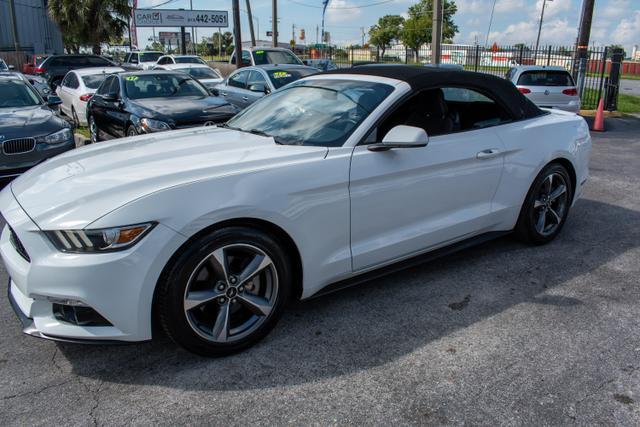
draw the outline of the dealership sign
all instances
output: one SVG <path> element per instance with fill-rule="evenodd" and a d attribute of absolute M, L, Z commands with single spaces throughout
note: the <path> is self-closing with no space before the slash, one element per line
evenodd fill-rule
<path fill-rule="evenodd" d="M 185 10 L 174 10 L 164 9 L 160 10 L 154 9 L 136 9 L 134 12 L 134 22 L 137 27 L 228 27 L 228 11 Z"/>

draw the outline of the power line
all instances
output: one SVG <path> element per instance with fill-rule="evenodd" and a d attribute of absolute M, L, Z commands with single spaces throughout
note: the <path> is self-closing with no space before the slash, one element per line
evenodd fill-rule
<path fill-rule="evenodd" d="M 336 7 L 328 6 L 327 9 L 340 9 L 342 10 L 347 9 L 358 9 L 370 7 L 388 3 L 395 1 L 396 0 L 384 0 L 368 4 L 357 6 Z M 323 6 L 312 5 L 298 1 L 294 0 L 287 0 L 290 2 L 302 6 L 311 8 L 315 8 L 322 9 Z"/>

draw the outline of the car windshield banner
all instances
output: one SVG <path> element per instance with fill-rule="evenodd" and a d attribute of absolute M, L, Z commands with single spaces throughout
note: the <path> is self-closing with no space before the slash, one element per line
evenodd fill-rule
<path fill-rule="evenodd" d="M 228 27 L 228 11 L 196 10 L 173 10 L 165 9 L 161 10 L 151 9 L 136 9 L 134 12 L 134 22 L 136 27 L 178 27 L 182 26 L 189 27 Z"/>

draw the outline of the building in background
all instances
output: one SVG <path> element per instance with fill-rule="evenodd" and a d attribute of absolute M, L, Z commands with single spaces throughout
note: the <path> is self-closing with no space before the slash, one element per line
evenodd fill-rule
<path fill-rule="evenodd" d="M 47 13 L 47 0 L 0 0 L 0 55 L 18 67 L 33 54 L 61 54 L 64 50 L 61 33 L 58 27 L 49 17 Z M 16 56 L 10 2 L 13 3 L 19 48 L 19 52 Z"/>

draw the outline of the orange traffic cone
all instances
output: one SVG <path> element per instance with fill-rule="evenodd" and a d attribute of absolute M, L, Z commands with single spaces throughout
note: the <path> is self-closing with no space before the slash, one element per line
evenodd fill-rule
<path fill-rule="evenodd" d="M 603 100 L 604 99 L 600 98 L 598 106 L 596 113 L 594 122 L 592 130 L 595 131 L 604 131 L 604 109 Z"/>

